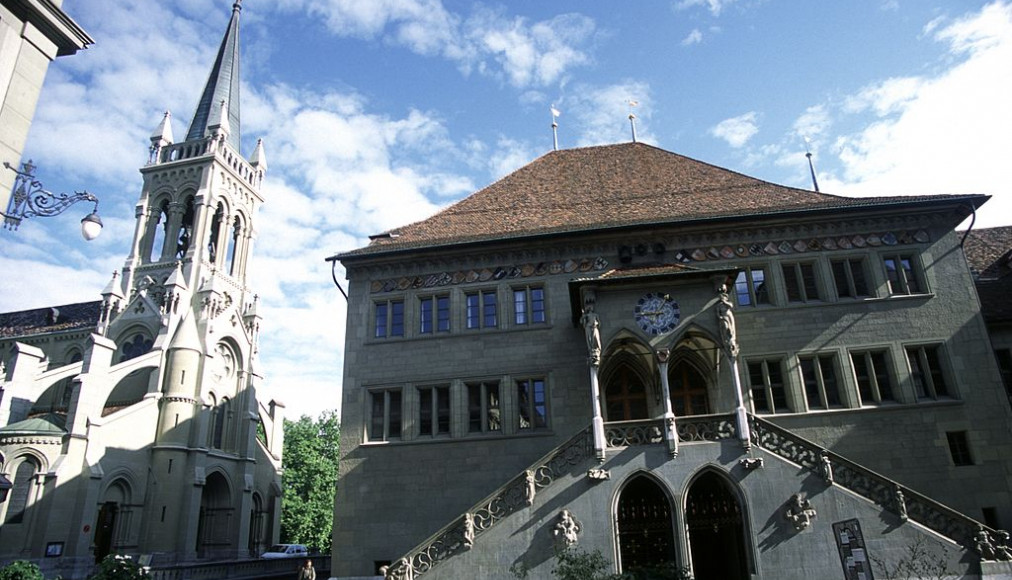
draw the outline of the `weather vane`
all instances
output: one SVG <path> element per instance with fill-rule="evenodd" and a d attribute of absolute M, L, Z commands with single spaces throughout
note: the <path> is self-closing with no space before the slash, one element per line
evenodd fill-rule
<path fill-rule="evenodd" d="M 554 104 L 551 104 L 550 110 L 552 117 L 552 123 L 551 125 L 553 132 L 554 151 L 558 151 L 559 147 L 558 142 L 558 126 L 557 119 L 561 114 L 561 112 L 555 108 Z"/>
<path fill-rule="evenodd" d="M 636 126 L 635 122 L 636 116 L 631 109 L 639 105 L 638 101 L 634 100 L 629 100 L 628 104 L 630 107 L 630 112 L 628 118 L 630 122 L 632 135 L 632 140 L 634 143 L 637 142 Z"/>
<path fill-rule="evenodd" d="M 803 137 L 806 145 L 806 156 L 808 160 L 809 165 L 812 179 L 813 183 L 814 191 L 818 193 L 819 192 L 819 188 L 816 177 L 816 173 L 814 169 L 814 165 L 812 159 L 811 146 L 810 148 L 811 143 L 810 139 L 806 136 Z"/>

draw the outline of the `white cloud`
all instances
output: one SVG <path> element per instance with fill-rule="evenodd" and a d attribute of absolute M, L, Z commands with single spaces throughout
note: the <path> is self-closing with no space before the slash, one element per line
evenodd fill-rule
<path fill-rule="evenodd" d="M 650 130 L 649 121 L 653 111 L 650 87 L 646 82 L 629 80 L 624 82 L 604 86 L 578 85 L 564 101 L 557 104 L 567 112 L 567 119 L 573 119 L 572 125 L 560 120 L 560 147 L 570 147 L 572 131 L 578 131 L 576 146 L 586 146 L 631 141 L 631 127 L 628 117 L 630 113 L 636 115 L 637 139 L 643 142 L 657 142 L 656 138 Z M 629 106 L 630 100 L 639 103 L 634 107 Z"/>
<path fill-rule="evenodd" d="M 683 46 L 689 46 L 695 44 L 701 43 L 703 38 L 702 32 L 698 29 L 694 29 L 679 43 Z"/>
<path fill-rule="evenodd" d="M 757 118 L 757 114 L 753 111 L 731 118 L 723 120 L 709 130 L 710 134 L 718 138 L 725 140 L 731 147 L 738 148 L 743 147 L 754 135 L 758 133 Z"/>
<path fill-rule="evenodd" d="M 724 9 L 735 2 L 735 0 L 680 0 L 676 6 L 676 9 L 683 10 L 700 6 L 704 6 L 714 17 L 719 16 Z"/>
<path fill-rule="evenodd" d="M 1008 106 L 1008 96 L 1012 91 L 1012 22 L 1012 6 L 998 1 L 953 22 L 936 24 L 935 40 L 948 43 L 955 64 L 935 76 L 889 80 L 861 91 L 848 105 L 859 102 L 863 107 L 844 107 L 847 112 L 870 108 L 879 118 L 861 131 L 840 136 L 835 145 L 842 163 L 842 173 L 824 181 L 824 190 L 853 195 L 876 195 L 950 193 L 986 193 L 994 196 L 978 216 L 977 226 L 1008 224 L 1012 213 L 1012 167 L 1006 158 L 1012 149 L 1012 111 Z"/>

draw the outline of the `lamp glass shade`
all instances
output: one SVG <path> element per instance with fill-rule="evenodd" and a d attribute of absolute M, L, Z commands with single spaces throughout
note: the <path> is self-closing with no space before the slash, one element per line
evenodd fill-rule
<path fill-rule="evenodd" d="M 97 213 L 93 212 L 81 220 L 81 230 L 83 238 L 87 241 L 94 240 L 101 233 L 103 226 L 102 222 Z"/>

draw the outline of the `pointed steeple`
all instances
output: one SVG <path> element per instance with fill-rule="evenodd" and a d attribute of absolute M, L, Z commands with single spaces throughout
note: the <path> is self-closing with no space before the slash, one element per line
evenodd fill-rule
<path fill-rule="evenodd" d="M 241 10 L 241 0 L 235 0 L 232 15 L 204 90 L 186 136 L 186 140 L 200 139 L 204 137 L 210 124 L 219 118 L 217 109 L 223 101 L 227 104 L 227 116 L 225 120 L 230 130 L 227 141 L 236 152 L 240 152 L 240 114 L 239 83 L 240 79 L 239 48 L 239 17 Z"/>

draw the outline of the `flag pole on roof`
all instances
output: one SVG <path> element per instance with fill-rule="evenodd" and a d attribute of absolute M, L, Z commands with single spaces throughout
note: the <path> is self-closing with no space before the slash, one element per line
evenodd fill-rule
<path fill-rule="evenodd" d="M 636 126 L 635 121 L 636 117 L 634 113 L 630 110 L 628 117 L 630 122 L 632 137 L 632 142 L 637 142 Z M 638 101 L 634 100 L 629 100 L 628 104 L 630 108 L 638 106 Z"/>
<path fill-rule="evenodd" d="M 814 169 L 814 165 L 812 159 L 812 154 L 810 148 L 810 139 L 806 136 L 804 139 L 806 146 L 806 156 L 808 160 L 810 171 L 814 189 L 815 192 L 819 192 L 819 188 L 816 177 L 816 173 Z"/>
<path fill-rule="evenodd" d="M 557 131 L 558 127 L 557 119 L 561 114 L 561 112 L 555 108 L 553 103 L 550 109 L 552 117 L 552 122 L 551 126 L 553 131 L 553 150 L 557 152 L 559 148 L 558 141 L 558 135 Z"/>

